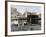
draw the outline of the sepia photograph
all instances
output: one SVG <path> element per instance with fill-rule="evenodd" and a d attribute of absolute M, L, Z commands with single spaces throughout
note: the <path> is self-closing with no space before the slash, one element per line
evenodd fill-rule
<path fill-rule="evenodd" d="M 17 35 L 30 34 L 38 34 L 36 33 L 40 34 L 38 33 L 44 33 L 44 4 L 38 3 L 31 3 L 25 2 L 27 3 L 19 2 L 8 2 L 8 8 L 7 6 L 8 14 L 8 26 L 7 24 L 8 35 Z"/>

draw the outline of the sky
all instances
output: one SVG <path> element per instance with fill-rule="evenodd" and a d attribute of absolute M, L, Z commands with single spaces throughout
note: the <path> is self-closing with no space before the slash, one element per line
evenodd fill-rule
<path fill-rule="evenodd" d="M 17 5 L 14 7 L 18 10 L 17 11 L 23 14 L 25 11 L 33 12 L 37 12 L 38 13 L 39 12 L 40 14 L 41 10 L 41 6 L 27 6 L 21 5 Z"/>

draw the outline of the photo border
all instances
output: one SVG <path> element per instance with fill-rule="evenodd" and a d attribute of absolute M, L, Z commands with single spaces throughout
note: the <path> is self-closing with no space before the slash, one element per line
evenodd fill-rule
<path fill-rule="evenodd" d="M 21 36 L 32 35 L 38 35 L 45 34 L 45 3 L 39 2 L 33 2 L 21 1 L 5 1 L 5 36 Z M 7 8 L 8 2 L 16 2 L 27 3 L 31 3 L 40 4 L 44 4 L 44 33 L 40 33 L 34 34 L 28 34 L 16 35 L 7 35 L 8 31 L 7 30 L 7 26 L 8 22 L 7 24 L 8 19 L 7 14 L 8 16 L 7 12 Z"/>

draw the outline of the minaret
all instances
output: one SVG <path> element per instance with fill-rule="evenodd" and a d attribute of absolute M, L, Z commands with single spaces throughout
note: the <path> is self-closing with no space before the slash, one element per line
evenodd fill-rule
<path fill-rule="evenodd" d="M 28 12 L 27 9 L 26 7 L 26 12 Z"/>
<path fill-rule="evenodd" d="M 25 15 L 27 18 L 27 12 L 28 12 L 26 7 L 25 11 Z"/>

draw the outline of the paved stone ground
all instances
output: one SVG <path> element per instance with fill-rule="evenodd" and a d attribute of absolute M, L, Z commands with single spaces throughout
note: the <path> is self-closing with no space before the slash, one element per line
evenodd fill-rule
<path fill-rule="evenodd" d="M 41 26 L 39 25 L 27 26 L 29 25 L 21 26 L 17 27 L 19 26 L 14 26 L 14 24 L 11 28 L 11 31 L 25 31 L 36 30 L 40 30 L 41 28 Z"/>

